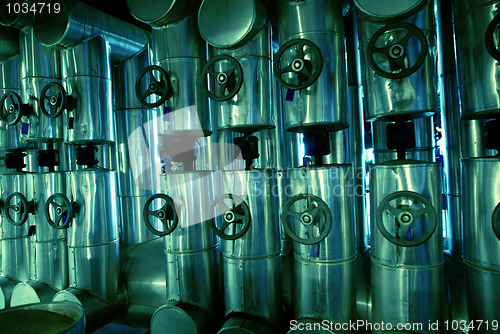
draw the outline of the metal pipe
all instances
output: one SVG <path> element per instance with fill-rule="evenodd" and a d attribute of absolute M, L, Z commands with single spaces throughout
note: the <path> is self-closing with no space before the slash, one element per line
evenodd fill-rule
<path fill-rule="evenodd" d="M 109 44 L 111 48 L 111 58 L 113 62 L 119 62 L 131 57 L 141 51 L 149 41 L 148 33 L 140 28 L 104 13 L 90 6 L 78 1 L 72 1 L 66 0 L 58 1 L 47 1 L 46 5 L 60 4 L 60 12 L 56 14 L 45 11 L 35 14 L 33 24 L 35 34 L 38 40 L 43 44 L 49 46 L 57 46 L 66 48 L 75 46 L 87 39 L 97 36 L 103 37 Z"/>

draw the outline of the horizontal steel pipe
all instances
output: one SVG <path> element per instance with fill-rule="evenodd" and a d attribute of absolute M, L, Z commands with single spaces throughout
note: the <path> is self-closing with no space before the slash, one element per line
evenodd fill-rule
<path fill-rule="evenodd" d="M 75 46 L 89 38 L 97 36 L 102 36 L 111 45 L 111 57 L 113 62 L 119 62 L 131 57 L 143 50 L 149 40 L 148 34 L 140 28 L 104 13 L 88 5 L 78 1 L 67 1 L 55 1 L 61 5 L 61 9 L 59 13 L 53 13 L 43 12 L 35 14 L 33 24 L 36 37 L 43 44 L 49 46 L 58 46 L 66 48 Z M 47 5 L 55 3 L 53 1 L 47 1 Z"/>

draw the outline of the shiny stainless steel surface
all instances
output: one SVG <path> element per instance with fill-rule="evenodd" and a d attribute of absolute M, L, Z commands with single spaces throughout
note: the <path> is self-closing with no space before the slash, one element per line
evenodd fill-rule
<path fill-rule="evenodd" d="M 94 36 L 101 36 L 107 40 L 111 47 L 111 57 L 113 61 L 118 62 L 122 61 L 140 52 L 149 41 L 148 34 L 140 28 L 104 13 L 88 5 L 78 1 L 48 1 L 47 3 L 52 5 L 56 2 L 60 4 L 61 8 L 60 12 L 56 14 L 43 11 L 36 14 L 33 22 L 34 32 L 38 40 L 43 44 L 49 46 L 58 46 L 66 48 L 70 48 L 75 46 L 87 39 Z"/>
<path fill-rule="evenodd" d="M 198 24 L 201 36 L 212 46 L 223 49 L 230 48 L 246 43 L 263 27 L 266 21 L 266 10 L 264 6 L 260 1 L 230 0 L 204 0 L 201 5 L 198 12 Z M 227 20 L 221 20 L 218 24 L 214 24 L 214 17 L 225 17 L 230 18 Z M 268 83 L 272 82 L 269 79 Z"/>
<path fill-rule="evenodd" d="M 12 293 L 11 300 L 11 307 L 36 303 L 45 302 L 50 302 L 54 296 L 57 291 L 56 289 L 45 284 L 35 281 L 31 281 L 27 282 L 22 282 L 16 285 Z"/>
<path fill-rule="evenodd" d="M 10 91 L 20 94 L 21 84 L 21 78 L 20 76 L 21 72 L 20 55 L 16 55 L 0 62 L 0 94 L 2 96 Z M 0 147 L 3 149 L 11 149 L 20 148 L 26 145 L 25 138 L 21 136 L 21 126 L 15 126 L 9 125 L 0 120 Z"/>
<path fill-rule="evenodd" d="M 376 3 L 368 0 L 354 0 L 356 7 L 360 12 L 363 15 L 372 20 L 379 20 L 384 21 L 394 19 L 403 19 L 409 16 L 411 16 L 419 12 L 428 2 L 428 0 L 402 0 L 404 1 L 387 0 L 381 1 Z"/>
<path fill-rule="evenodd" d="M 302 259 L 296 256 L 295 261 L 294 286 L 293 292 L 294 310 L 294 314 L 296 318 L 311 318 L 321 320 L 327 320 L 342 323 L 347 323 L 351 320 L 356 318 L 356 291 L 357 285 L 352 283 L 355 279 L 355 260 L 323 263 Z M 331 289 L 331 282 L 335 282 L 337 289 Z M 324 278 L 320 280 L 316 278 L 320 277 Z"/>
<path fill-rule="evenodd" d="M 396 117 L 413 118 L 433 115 L 438 111 L 437 82 L 437 47 L 434 8 L 431 2 L 416 15 L 406 20 L 420 29 L 425 36 L 428 46 L 427 54 L 422 65 L 414 73 L 399 79 L 391 79 L 385 78 L 376 73 L 369 63 L 368 45 L 374 34 L 385 25 L 388 21 L 376 23 L 365 20 L 359 20 L 359 30 L 363 62 L 362 66 L 364 91 L 366 100 L 365 120 L 392 120 Z M 408 66 L 415 63 L 421 52 L 426 52 L 414 32 L 406 32 L 405 28 L 390 29 L 374 42 L 376 47 L 382 47 L 394 40 L 400 40 L 407 35 L 412 35 L 405 50 L 409 62 Z M 375 60 L 380 67 L 389 62 L 382 56 Z"/>
<path fill-rule="evenodd" d="M 165 305 L 157 309 L 153 315 L 151 322 L 150 330 L 152 334 L 176 332 L 190 334 L 215 333 L 218 323 L 216 320 L 207 313 L 191 305 L 177 302 L 170 302 Z"/>
<path fill-rule="evenodd" d="M 281 45 L 290 40 L 298 38 L 310 40 L 319 47 L 323 60 L 321 73 L 317 81 L 307 88 L 295 92 L 292 101 L 285 99 L 283 103 L 286 130 L 296 132 L 319 131 L 337 131 L 348 127 L 347 98 L 347 86 L 345 58 L 337 55 L 344 55 L 344 44 L 341 3 L 322 0 L 308 0 L 304 1 L 280 1 L 278 7 L 278 27 Z M 292 61 L 294 55 L 286 53 L 282 56 L 282 61 Z M 282 88 L 282 94 L 284 99 L 288 89 Z M 315 20 L 309 20 L 312 16 Z"/>
<path fill-rule="evenodd" d="M 66 127 L 70 117 L 74 118 L 73 127 L 65 132 L 66 136 L 65 141 L 72 144 L 99 143 L 113 142 L 115 138 L 114 120 L 113 116 L 111 70 L 109 59 L 109 45 L 103 38 L 97 37 L 63 52 L 62 58 L 63 74 L 65 78 L 64 82 L 67 93 L 75 99 L 76 105 L 73 111 L 67 113 L 65 120 Z"/>
<path fill-rule="evenodd" d="M 441 216 L 441 166 L 437 163 L 432 163 L 408 160 L 388 162 L 371 166 L 370 171 L 370 190 L 371 244 L 372 248 L 371 255 L 373 260 L 385 265 L 417 268 L 419 267 L 438 266 L 443 264 L 443 254 Z M 381 202 L 390 195 L 400 191 L 409 191 L 420 195 L 430 203 L 429 208 L 419 200 L 402 195 L 398 197 L 396 205 L 409 205 L 412 211 L 424 209 L 434 210 L 436 219 L 436 226 L 428 240 L 418 245 L 407 247 L 397 245 L 385 238 L 378 227 L 377 213 L 381 209 Z M 428 230 L 433 228 L 432 216 L 429 212 L 419 216 L 411 226 L 412 230 L 412 241 L 423 237 Z M 395 221 L 393 213 L 383 209 L 382 214 L 383 224 L 392 236 L 398 230 Z M 407 236 L 402 239 L 407 240 Z"/>
<path fill-rule="evenodd" d="M 480 319 L 488 322 L 492 325 L 480 329 L 480 331 L 476 330 L 472 331 L 474 333 L 479 333 L 479 332 L 487 334 L 498 332 L 499 306 L 500 299 L 496 298 L 496 293 L 492 293 L 491 288 L 497 285 L 500 280 L 500 274 L 498 271 L 494 271 L 479 267 L 469 263 L 466 263 L 465 267 L 467 280 L 467 302 L 469 319 Z M 496 323 L 496 327 L 491 326 Z"/>
<path fill-rule="evenodd" d="M 462 186 L 468 190 L 463 192 L 462 202 L 463 216 L 463 231 L 464 235 L 463 244 L 463 257 L 466 262 L 476 266 L 491 270 L 500 271 L 500 261 L 497 255 L 500 250 L 500 241 L 495 232 L 495 228 L 500 225 L 498 221 L 499 217 L 494 217 L 494 211 L 500 202 L 500 193 L 497 188 L 500 183 L 500 159 L 491 157 L 493 158 L 471 158 L 462 160 Z"/>
<path fill-rule="evenodd" d="M 18 30 L 11 28 L 2 26 L 0 29 L 0 51 L 0 60 L 3 60 L 19 54 L 19 39 Z"/>
<path fill-rule="evenodd" d="M 21 46 L 22 68 L 22 78 L 38 77 L 51 78 L 55 80 L 59 79 L 61 74 L 59 51 L 55 48 L 42 45 L 35 37 L 33 26 L 28 26 L 19 32 Z"/>
<path fill-rule="evenodd" d="M 275 327 L 269 325 L 267 322 L 243 315 L 238 315 L 240 316 L 235 316 L 228 319 L 217 333 L 220 334 L 232 334 L 236 333 L 253 334 L 275 334 L 279 332 Z"/>
<path fill-rule="evenodd" d="M 156 237 L 146 228 L 142 220 L 142 209 L 147 199 L 160 188 L 159 181 L 161 172 L 160 165 L 156 160 L 160 157 L 160 140 L 158 136 L 159 127 L 158 123 L 162 115 L 159 109 L 145 109 L 138 101 L 135 96 L 135 81 L 140 71 L 150 63 L 150 50 L 148 49 L 131 59 L 113 68 L 114 110 L 114 116 L 116 127 L 117 140 L 118 180 L 118 192 L 120 203 L 121 219 L 121 243 L 126 244 L 138 244 Z"/>
<path fill-rule="evenodd" d="M 274 107 L 272 82 L 272 69 L 271 24 L 267 23 L 262 28 L 251 40 L 244 45 L 236 48 L 226 49 L 211 48 L 213 57 L 220 55 L 228 55 L 234 58 L 241 65 L 243 81 L 241 88 L 234 97 L 226 101 L 218 101 L 210 100 L 211 107 L 217 120 L 217 128 L 241 132 L 254 132 L 274 127 L 276 123 L 276 115 Z M 227 70 L 228 63 L 223 61 L 215 63 L 216 72 L 223 72 Z M 210 75 L 209 90 L 214 92 L 214 78 Z M 199 80 L 208 80 L 204 76 Z"/>
<path fill-rule="evenodd" d="M 395 330 L 397 323 L 422 324 L 422 328 L 414 328 L 417 333 L 435 333 L 428 328 L 429 320 L 432 324 L 437 321 L 442 324 L 444 320 L 448 319 L 448 300 L 446 288 L 444 282 L 444 266 L 421 268 L 402 268 L 383 265 L 372 259 L 372 283 L 373 323 L 380 323 L 391 324 Z M 373 331 L 373 333 L 382 333 L 382 331 Z"/>
<path fill-rule="evenodd" d="M 497 1 L 483 1 L 455 1 L 455 21 L 457 66 L 462 107 L 461 112 L 462 119 L 487 118 L 494 117 L 500 113 L 500 101 L 497 90 L 499 69 L 497 60 L 488 52 L 486 44 L 486 32 L 489 25 L 499 12 Z M 493 25 L 494 33 L 491 37 L 496 34 L 497 27 Z M 492 43 L 497 43 L 493 39 Z"/>
<path fill-rule="evenodd" d="M 60 193 L 67 196 L 66 189 L 66 183 L 68 178 L 66 173 L 54 172 L 37 174 L 35 178 L 34 193 L 34 200 L 38 207 L 35 217 L 36 234 L 30 239 L 32 251 L 31 253 L 32 273 L 32 278 L 37 281 L 46 283 L 58 289 L 63 289 L 68 287 L 68 268 L 67 245 L 67 229 L 56 229 L 51 226 L 46 219 L 45 210 L 49 197 L 55 194 Z M 54 217 L 54 206 L 49 209 L 52 210 L 52 217 Z"/>
<path fill-rule="evenodd" d="M 84 309 L 78 304 L 67 302 L 48 302 L 15 307 L 4 310 L 0 312 L 0 317 L 3 327 L 6 332 L 11 332 L 28 333 L 40 330 L 40 322 L 44 322 L 45 329 L 53 333 L 59 333 L 82 334 L 86 331 Z M 22 317 L 22 321 L 19 321 L 19 317 Z"/>
<path fill-rule="evenodd" d="M 325 239 L 314 245 L 302 244 L 298 242 L 294 243 L 294 252 L 296 259 L 312 262 L 332 262 L 353 260 L 357 253 L 356 236 L 356 228 L 353 213 L 353 206 L 354 194 L 352 165 L 330 165 L 322 167 L 307 167 L 285 170 L 286 194 L 289 200 L 293 200 L 297 195 L 304 194 L 318 196 L 326 203 L 333 217 L 332 226 Z M 295 219 L 281 223 L 293 225 L 292 232 L 304 239 L 308 238 L 306 227 L 299 221 Z M 296 201 L 289 209 L 294 212 L 305 212 L 310 203 Z M 285 213 L 282 211 L 282 220 Z"/>
<path fill-rule="evenodd" d="M 495 151 L 487 149 L 485 144 L 485 140 L 484 131 L 485 120 L 479 119 L 461 119 L 460 121 L 461 143 L 460 142 L 461 154 L 461 158 L 467 158 L 482 157 L 491 156 L 495 155 Z"/>
<path fill-rule="evenodd" d="M 4 276 L 0 276 L 0 310 L 3 309 L 10 307 L 10 303 L 12 292 L 15 287 L 15 286 L 20 282 L 15 279 Z"/>
<path fill-rule="evenodd" d="M 149 328 L 151 318 L 154 312 L 166 302 L 167 298 L 167 286 L 166 263 L 164 248 L 164 241 L 160 238 L 144 242 L 136 246 L 132 246 L 128 249 L 120 249 L 121 253 L 124 254 L 124 259 L 121 265 L 121 272 L 127 292 L 129 307 L 126 317 L 127 322 L 143 328 Z"/>
<path fill-rule="evenodd" d="M 131 14 L 138 20 L 152 25 L 156 27 L 159 27 L 171 24 L 176 22 L 195 12 L 200 4 L 201 0 L 189 0 L 185 1 L 177 0 L 171 0 L 163 1 L 160 3 L 154 0 L 145 1 L 135 0 L 127 0 L 128 8 Z"/>

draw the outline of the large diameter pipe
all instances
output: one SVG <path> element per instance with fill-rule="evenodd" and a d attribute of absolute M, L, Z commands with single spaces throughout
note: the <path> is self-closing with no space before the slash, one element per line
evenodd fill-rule
<path fill-rule="evenodd" d="M 79 44 L 86 39 L 99 35 L 106 39 L 111 47 L 111 60 L 114 62 L 119 62 L 131 57 L 141 51 L 149 41 L 147 32 L 133 25 L 111 16 L 83 3 L 66 0 L 59 1 L 61 10 L 58 14 L 54 13 L 42 12 L 35 15 L 33 24 L 36 37 L 43 44 L 47 46 L 73 47 Z"/>

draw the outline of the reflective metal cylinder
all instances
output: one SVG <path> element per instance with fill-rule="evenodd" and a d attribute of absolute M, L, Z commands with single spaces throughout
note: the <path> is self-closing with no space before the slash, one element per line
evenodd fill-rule
<path fill-rule="evenodd" d="M 114 301 L 117 296 L 119 268 L 119 242 L 118 227 L 119 217 L 116 190 L 116 172 L 102 169 L 89 169 L 70 173 L 70 181 L 67 186 L 67 192 L 76 209 L 76 213 L 68 233 L 69 286 L 90 291 L 94 295 L 106 301 Z M 97 281 L 95 277 L 101 277 Z"/>
<path fill-rule="evenodd" d="M 366 101 L 365 120 L 384 120 L 389 121 L 399 117 L 408 119 L 433 115 L 438 111 L 437 82 L 437 46 L 434 9 L 434 1 L 424 1 L 412 1 L 419 3 L 420 11 L 410 10 L 406 11 L 399 8 L 406 6 L 407 2 L 399 4 L 394 1 L 386 1 L 376 6 L 370 6 L 370 10 L 361 10 L 364 15 L 359 15 L 358 24 L 362 55 L 363 86 Z M 394 41 L 403 41 L 406 37 L 410 39 L 404 47 L 405 69 L 394 70 L 390 62 L 390 55 L 376 53 L 369 49 L 370 41 L 377 48 L 383 49 Z M 377 73 L 370 62 L 369 57 L 373 57 L 373 61 L 380 71 L 387 73 L 385 77 Z M 358 8 L 362 7 L 367 1 L 355 1 Z M 408 30 L 408 22 L 418 29 L 414 31 Z M 417 68 L 419 59 L 423 62 Z M 421 34 L 423 41 L 417 38 Z M 385 13 L 380 15 L 379 11 Z M 380 32 L 380 36 L 375 35 Z"/>
<path fill-rule="evenodd" d="M 398 324 L 421 324 L 420 328 L 413 328 L 417 333 L 435 333 L 436 331 L 429 329 L 429 323 L 439 322 L 440 328 L 444 327 L 443 321 L 448 320 L 448 312 L 447 291 L 444 281 L 444 267 L 411 268 L 386 266 L 372 259 L 371 273 L 372 285 L 372 299 L 373 309 L 372 324 L 384 323 L 387 327 L 390 323 L 395 330 Z M 372 333 L 381 333 L 386 332 L 373 330 Z"/>
<path fill-rule="evenodd" d="M 4 60 L 0 62 L 0 93 L 2 97 L 8 92 L 11 91 L 21 95 L 21 71 L 20 56 L 16 55 Z M 25 136 L 22 136 L 22 123 L 15 126 L 7 124 L 0 119 L 0 149 L 14 149 L 26 146 L 25 140 Z"/>
<path fill-rule="evenodd" d="M 353 207 L 354 203 L 354 189 L 352 165 L 329 165 L 322 167 L 308 167 L 289 169 L 283 172 L 286 185 L 283 191 L 289 201 L 286 206 L 291 205 L 288 210 L 299 213 L 307 212 L 312 202 L 297 201 L 298 196 L 318 196 L 327 206 L 320 210 L 328 210 L 331 214 L 330 218 L 325 217 L 324 226 L 328 225 L 327 219 L 331 219 L 331 227 L 324 239 L 312 244 L 305 244 L 300 241 L 294 240 L 295 274 L 293 281 L 292 299 L 294 303 L 294 315 L 296 319 L 315 319 L 319 321 L 326 320 L 343 323 L 355 318 L 355 305 L 356 285 L 351 283 L 354 279 L 355 261 L 357 254 L 356 230 Z M 285 215 L 287 211 L 282 211 L 282 224 L 292 225 L 292 232 L 301 239 L 311 239 L 308 226 L 298 219 L 289 220 Z M 334 280 L 339 288 L 332 290 L 328 284 Z M 326 277 L 318 281 L 317 277 Z M 319 219 L 319 212 L 314 219 Z"/>
<path fill-rule="evenodd" d="M 34 225 L 34 219 L 31 213 L 26 213 L 27 217 L 26 221 L 21 225 L 17 226 L 8 221 L 6 217 L 6 210 L 12 218 L 20 222 L 23 216 L 22 212 L 28 212 L 28 208 L 23 203 L 19 211 L 21 215 L 17 214 L 15 208 L 8 208 L 5 206 L 19 204 L 15 200 L 7 201 L 7 198 L 12 194 L 19 193 L 25 197 L 28 203 L 33 200 L 33 174 L 25 173 L 16 173 L 12 174 L 3 174 L 0 181 L 2 190 L 1 197 L 4 208 L 2 213 L 1 244 L 2 249 L 1 254 L 2 259 L 1 264 L 1 271 L 3 275 L 25 281 L 29 280 L 31 275 L 30 270 L 30 246 L 28 234 L 31 226 Z"/>
<path fill-rule="evenodd" d="M 66 195 L 66 186 L 67 174 L 58 172 L 38 173 L 35 178 L 34 199 L 38 206 L 35 216 L 36 233 L 31 240 L 31 247 L 32 279 L 41 282 L 46 283 L 59 290 L 64 289 L 68 287 L 68 282 L 67 229 L 56 229 L 49 225 L 45 215 L 45 207 L 50 196 L 58 193 Z"/>
<path fill-rule="evenodd" d="M 22 74 L 23 102 L 29 104 L 32 112 L 28 118 L 29 129 L 28 136 L 28 140 L 38 142 L 51 142 L 63 140 L 63 117 L 49 118 L 42 114 L 40 107 L 41 92 L 46 85 L 52 82 L 60 82 L 60 74 L 61 76 L 59 51 L 53 47 L 47 47 L 41 44 L 36 38 L 34 34 L 33 27 L 29 26 L 20 31 L 22 63 Z"/>
<path fill-rule="evenodd" d="M 317 81 L 310 86 L 294 93 L 284 88 L 282 90 L 285 125 L 286 131 L 299 132 L 324 131 L 328 132 L 341 130 L 348 127 L 349 119 L 347 109 L 347 88 L 346 67 L 344 55 L 344 41 L 341 3 L 336 1 L 314 0 L 304 1 L 279 1 L 278 6 L 278 29 L 280 33 L 280 45 L 293 39 L 305 39 L 313 43 L 319 48 L 322 59 L 322 69 Z M 293 60 L 292 55 L 283 54 L 282 61 L 290 62 Z"/>
<path fill-rule="evenodd" d="M 115 141 L 115 130 L 113 114 L 111 70 L 109 45 L 106 40 L 100 37 L 96 37 L 77 46 L 62 52 L 62 63 L 64 82 L 67 94 L 72 96 L 76 103 L 73 111 L 67 113 L 65 123 L 68 128 L 65 132 L 65 141 L 71 144 L 103 144 Z"/>
<path fill-rule="evenodd" d="M 497 89 L 498 82 L 499 64 L 495 38 L 498 28 L 498 1 L 482 0 L 464 1 L 455 1 L 455 22 L 457 65 L 462 108 L 461 115 L 463 119 L 490 118 L 498 116 L 500 112 L 500 102 Z"/>
<path fill-rule="evenodd" d="M 135 81 L 139 73 L 150 61 L 150 53 L 148 49 L 133 58 L 113 68 L 114 97 L 114 115 L 116 126 L 117 154 L 118 166 L 117 170 L 118 176 L 118 192 L 121 214 L 121 244 L 138 244 L 156 237 L 146 228 L 142 220 L 142 210 L 147 199 L 160 189 L 159 181 L 161 172 L 159 145 L 160 140 L 158 136 L 159 127 L 158 123 L 162 116 L 158 109 L 145 109 L 138 101 L 135 96 Z"/>
<path fill-rule="evenodd" d="M 242 199 L 241 205 L 247 206 L 250 219 L 248 230 L 239 237 L 233 240 L 221 240 L 221 251 L 223 259 L 223 278 L 226 315 L 233 313 L 244 313 L 260 317 L 270 322 L 276 326 L 280 325 L 282 309 L 281 268 L 281 253 L 280 230 L 278 211 L 279 199 L 277 189 L 276 171 L 270 170 L 254 170 L 250 171 L 230 171 L 219 173 L 222 181 L 215 184 L 224 186 L 216 190 L 217 194 L 229 193 Z M 219 216 L 214 219 L 222 219 L 224 212 L 218 212 Z M 261 282 L 257 286 L 254 282 Z"/>
<path fill-rule="evenodd" d="M 499 190 L 500 178 L 500 159 L 496 158 L 470 158 L 462 160 L 463 194 L 462 209 L 463 207 L 463 257 L 466 262 L 479 267 L 500 272 L 500 261 L 497 255 L 500 250 L 500 213 L 500 194 Z"/>
<path fill-rule="evenodd" d="M 394 266 L 425 267 L 442 265 L 444 261 L 443 256 L 441 213 L 441 169 L 440 164 L 409 160 L 397 160 L 370 166 L 370 183 L 371 235 L 371 258 L 382 264 Z M 394 210 L 388 207 L 384 208 L 384 203 L 403 211 L 408 210 L 414 218 L 406 236 L 395 236 L 403 231 L 403 226 L 399 223 L 400 217 L 395 217 Z M 400 240 L 413 241 L 418 244 L 411 246 L 399 245 L 382 233 L 382 227 L 386 229 L 392 237 Z M 421 214 L 421 210 L 429 210 Z M 390 201 L 389 196 L 394 196 Z M 407 239 L 409 234 L 412 239 Z M 422 201 L 428 200 L 427 204 Z M 418 243 L 421 238 L 423 242 Z M 402 191 L 407 193 L 398 193 Z"/>
<path fill-rule="evenodd" d="M 51 13 L 47 11 L 40 11 L 34 16 L 33 25 L 35 34 L 38 40 L 43 44 L 49 46 L 55 45 L 66 48 L 71 48 L 76 46 L 86 39 L 97 36 L 101 36 L 111 45 L 112 61 L 117 62 L 125 60 L 140 52 L 145 46 L 149 40 L 147 32 L 129 23 L 123 21 L 98 10 L 82 2 L 81 1 L 47 1 L 47 6 L 52 6 L 56 3 L 60 4 L 60 9 L 59 13 Z"/>
<path fill-rule="evenodd" d="M 176 120 L 171 125 L 169 132 L 186 131 L 201 132 L 200 136 L 212 134 L 212 119 L 208 104 L 208 99 L 202 90 L 201 75 L 206 55 L 206 44 L 199 35 L 196 22 L 196 16 L 191 15 L 178 22 L 153 31 L 152 40 L 153 57 L 155 64 L 165 69 L 171 84 L 172 95 L 163 105 L 170 111 L 179 111 L 184 117 L 177 116 Z M 188 109 L 194 109 L 195 113 L 188 113 Z"/>

